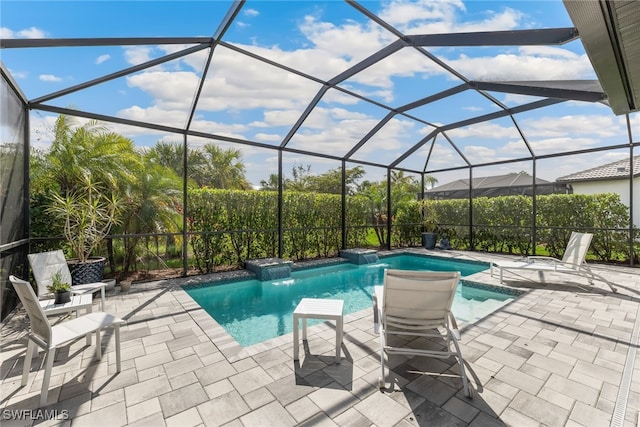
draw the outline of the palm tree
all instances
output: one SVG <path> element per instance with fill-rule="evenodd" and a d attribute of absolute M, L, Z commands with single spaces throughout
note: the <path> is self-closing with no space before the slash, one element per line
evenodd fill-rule
<path fill-rule="evenodd" d="M 242 154 L 240 150 L 231 148 L 223 149 L 212 143 L 204 144 L 203 150 L 208 163 L 205 185 L 213 188 L 246 190 L 251 189 L 251 185 L 247 180 L 245 174 L 245 167 L 242 161 Z"/>
<path fill-rule="evenodd" d="M 153 147 L 147 151 L 145 156 L 146 160 L 158 164 L 174 171 L 178 177 L 182 177 L 184 172 L 184 145 L 180 143 L 164 142 L 160 141 Z M 188 149 L 187 154 L 187 164 L 188 178 L 192 180 L 199 187 L 203 186 L 206 179 L 208 164 L 206 157 L 199 149 Z"/>
<path fill-rule="evenodd" d="M 123 215 L 122 233 L 135 235 L 125 241 L 125 257 L 123 271 L 127 272 L 136 262 L 136 249 L 141 238 L 140 234 L 175 232 L 180 230 L 180 216 L 178 212 L 182 195 L 182 180 L 171 169 L 147 160 L 137 174 L 137 180 L 126 189 L 126 209 Z M 172 235 L 167 237 L 167 245 L 172 246 L 175 241 Z"/>
<path fill-rule="evenodd" d="M 48 179 L 52 180 L 58 184 L 60 193 L 64 196 L 68 193 L 78 189 L 81 185 L 85 176 L 91 175 L 95 182 L 109 186 L 109 190 L 116 192 L 121 183 L 131 181 L 136 178 L 130 172 L 136 168 L 139 161 L 134 151 L 134 145 L 131 140 L 120 135 L 109 131 L 107 127 L 94 120 L 89 121 L 81 126 L 72 119 L 61 114 L 56 121 L 54 140 L 50 149 L 45 158 Z"/>

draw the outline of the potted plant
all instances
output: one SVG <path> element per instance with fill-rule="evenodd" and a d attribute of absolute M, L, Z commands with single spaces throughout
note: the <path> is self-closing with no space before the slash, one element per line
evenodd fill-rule
<path fill-rule="evenodd" d="M 71 286 L 69 283 L 62 281 L 62 276 L 60 272 L 57 272 L 52 279 L 52 283 L 46 287 L 50 292 L 54 293 L 55 299 L 55 304 L 62 304 L 70 302 Z"/>
<path fill-rule="evenodd" d="M 436 245 L 438 234 L 438 214 L 433 200 L 423 200 L 421 204 L 422 212 L 422 223 L 424 231 L 422 234 L 422 246 L 428 249 L 434 249 Z"/>
<path fill-rule="evenodd" d="M 92 257 L 93 252 L 108 235 L 112 226 L 119 223 L 119 207 L 117 197 L 111 192 L 104 189 L 102 185 L 92 180 L 90 175 L 86 175 L 82 183 L 73 190 L 65 194 L 54 192 L 52 196 L 52 203 L 48 209 L 53 218 L 63 223 L 63 232 L 75 259 L 70 259 L 68 262 L 73 284 L 81 284 L 99 282 L 103 277 L 105 257 Z"/>

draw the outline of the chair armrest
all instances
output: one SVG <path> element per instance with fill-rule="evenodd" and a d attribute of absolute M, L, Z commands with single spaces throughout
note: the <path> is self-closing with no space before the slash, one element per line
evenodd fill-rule
<path fill-rule="evenodd" d="M 555 267 L 560 266 L 570 267 L 574 269 L 578 269 L 585 266 L 586 262 L 578 264 L 574 263 L 564 262 L 563 261 L 553 257 L 543 256 L 531 256 L 526 259 L 534 262 L 538 260 L 551 264 Z"/>
<path fill-rule="evenodd" d="M 557 263 L 561 261 L 556 258 L 548 256 L 529 256 L 525 259 L 527 259 L 527 261 L 533 261 L 535 262 L 536 260 L 545 261 L 555 263 Z"/>

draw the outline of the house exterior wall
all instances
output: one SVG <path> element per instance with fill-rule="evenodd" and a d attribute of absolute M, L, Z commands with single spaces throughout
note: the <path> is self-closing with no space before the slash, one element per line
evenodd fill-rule
<path fill-rule="evenodd" d="M 606 181 L 597 181 L 575 182 L 571 183 L 574 194 L 587 194 L 610 193 L 615 193 L 619 194 L 621 200 L 626 206 L 630 206 L 630 201 L 629 180 L 610 180 Z M 633 222 L 636 227 L 640 227 L 640 177 L 635 177 L 633 184 L 633 201 L 634 205 Z"/>

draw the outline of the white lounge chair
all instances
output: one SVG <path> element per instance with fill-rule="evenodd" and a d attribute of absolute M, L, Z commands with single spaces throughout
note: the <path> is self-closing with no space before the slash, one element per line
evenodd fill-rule
<path fill-rule="evenodd" d="M 564 254 L 561 260 L 552 257 L 544 256 L 530 256 L 521 261 L 500 261 L 491 263 L 491 276 L 494 277 L 494 269 L 499 269 L 499 275 L 500 283 L 503 284 L 503 272 L 506 270 L 521 270 L 536 271 L 539 273 L 540 281 L 544 282 L 544 272 L 563 273 L 567 273 L 587 278 L 592 286 L 594 278 L 603 281 L 614 293 L 617 289 L 604 277 L 593 272 L 586 262 L 585 258 L 591 242 L 593 235 L 589 233 L 584 233 L 572 232 Z"/>
<path fill-rule="evenodd" d="M 471 398 L 471 392 L 465 371 L 464 362 L 458 342 L 459 336 L 455 319 L 451 311 L 452 303 L 460 276 L 459 272 L 410 271 L 387 269 L 384 274 L 384 285 L 374 287 L 374 314 L 375 330 L 380 333 L 381 347 L 380 352 L 381 374 L 378 384 L 380 388 L 385 388 L 385 353 L 424 356 L 445 359 L 455 356 L 459 365 L 465 395 Z M 420 349 L 407 346 L 392 346 L 389 340 L 398 336 L 425 337 L 429 338 L 438 337 L 444 339 L 445 347 L 441 350 Z"/>
<path fill-rule="evenodd" d="M 28 257 L 38 289 L 38 296 L 40 297 L 49 293 L 47 288 L 53 281 L 54 275 L 59 272 L 63 281 L 72 284 L 71 274 L 66 259 L 62 250 L 55 250 L 53 251 L 29 254 Z M 97 282 L 88 284 L 74 285 L 70 288 L 73 294 L 80 294 L 101 292 L 101 310 L 105 310 L 105 296 L 106 282 Z"/>
<path fill-rule="evenodd" d="M 51 373 L 56 349 L 73 341 L 95 332 L 96 336 L 96 358 L 101 360 L 101 348 L 100 331 L 108 327 L 113 327 L 115 332 L 116 356 L 117 373 L 121 371 L 121 360 L 119 327 L 127 322 L 114 316 L 103 312 L 94 312 L 51 326 L 39 303 L 30 283 L 11 275 L 10 280 L 22 303 L 30 320 L 31 328 L 28 338 L 28 343 L 22 375 L 21 386 L 26 386 L 34 350 L 36 345 L 43 349 L 46 354 L 45 363 L 45 370 L 39 404 L 40 408 L 46 404 Z"/>

